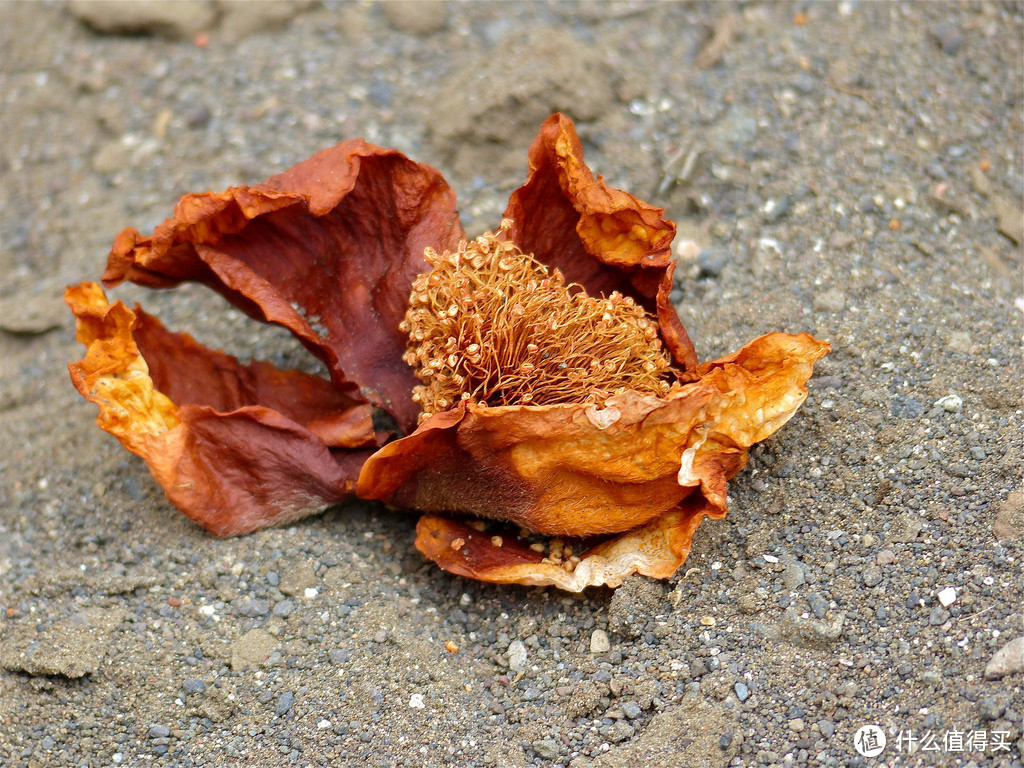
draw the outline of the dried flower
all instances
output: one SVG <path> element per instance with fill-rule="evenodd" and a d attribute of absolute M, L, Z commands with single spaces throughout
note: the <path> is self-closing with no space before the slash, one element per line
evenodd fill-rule
<path fill-rule="evenodd" d="M 436 171 L 360 140 L 338 144 L 259 186 L 187 196 L 149 238 L 127 229 L 115 241 L 103 279 L 109 287 L 127 279 L 148 287 L 170 287 L 186 280 L 204 282 L 256 319 L 288 327 L 328 368 L 330 381 L 258 362 L 247 365 L 167 330 L 141 310 L 108 303 L 99 286 L 87 282 L 66 292 L 87 355 L 69 367 L 77 389 L 100 408 L 99 424 L 142 458 L 174 504 L 217 535 L 232 535 L 296 519 L 353 494 L 421 512 L 415 545 L 446 570 L 486 581 L 554 585 L 575 591 L 594 584 L 618 585 L 630 572 L 665 578 L 684 561 L 699 521 L 726 514 L 726 482 L 744 466 L 747 448 L 785 424 L 806 397 L 805 382 L 829 346 L 807 335 L 767 334 L 729 356 L 702 365 L 671 303 L 673 225 L 656 209 L 592 176 L 570 120 L 558 114 L 546 121 L 530 151 L 530 178 L 512 196 L 499 230 L 466 242 L 451 191 Z M 386 414 L 403 436 L 373 429 L 373 414 Z"/>

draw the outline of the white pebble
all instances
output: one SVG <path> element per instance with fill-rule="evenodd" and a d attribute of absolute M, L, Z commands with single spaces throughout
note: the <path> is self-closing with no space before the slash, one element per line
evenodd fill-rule
<path fill-rule="evenodd" d="M 765 554 L 761 557 L 768 563 L 773 564 L 779 562 L 779 558 L 775 556 Z"/>
<path fill-rule="evenodd" d="M 955 587 L 947 587 L 938 592 L 937 596 L 939 601 L 943 607 L 948 607 L 957 599 L 957 593 Z"/>
<path fill-rule="evenodd" d="M 956 413 L 961 410 L 963 402 L 961 397 L 955 394 L 951 394 L 943 397 L 936 401 L 934 405 L 942 408 L 949 413 Z"/>
<path fill-rule="evenodd" d="M 511 642 L 508 648 L 509 667 L 514 671 L 524 671 L 526 664 L 527 652 L 524 644 L 521 640 L 517 639 Z"/>
<path fill-rule="evenodd" d="M 597 629 L 593 631 L 590 644 L 591 653 L 598 654 L 605 653 L 610 650 L 610 641 L 607 632 L 601 629 Z"/>
<path fill-rule="evenodd" d="M 331 727 L 331 723 L 328 719 L 323 719 L 318 722 L 317 727 L 322 730 L 327 729 Z"/>
<path fill-rule="evenodd" d="M 416 693 L 411 695 L 409 703 L 409 706 L 413 708 L 421 709 L 425 708 L 425 702 L 424 704 L 423 694 Z"/>
<path fill-rule="evenodd" d="M 307 587 L 304 591 L 304 598 L 309 599 L 315 598 L 318 594 L 318 590 L 313 587 Z"/>

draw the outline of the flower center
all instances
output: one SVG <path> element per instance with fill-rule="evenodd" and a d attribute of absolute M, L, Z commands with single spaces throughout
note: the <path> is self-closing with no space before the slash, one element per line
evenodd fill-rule
<path fill-rule="evenodd" d="M 578 284 L 566 284 L 561 272 L 549 269 L 505 238 L 511 222 L 505 219 L 497 233 L 488 233 L 470 242 L 462 242 L 456 252 L 439 253 L 428 247 L 424 256 L 432 268 L 414 280 L 408 311 L 400 327 L 410 338 L 404 358 L 422 383 L 414 388 L 413 398 L 422 408 L 421 421 L 466 399 L 488 406 L 593 403 L 603 405 L 610 396 L 628 390 L 661 395 L 670 389 L 664 378 L 670 362 L 661 345 L 656 320 L 630 298 L 613 291 L 607 298 L 590 298 Z"/>

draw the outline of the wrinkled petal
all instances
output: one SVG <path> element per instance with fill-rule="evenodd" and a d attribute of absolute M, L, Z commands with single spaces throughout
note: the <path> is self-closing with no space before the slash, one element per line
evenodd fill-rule
<path fill-rule="evenodd" d="M 242 365 L 233 357 L 204 348 L 187 335 L 169 333 L 153 318 L 118 301 L 110 306 L 97 283 L 85 283 L 67 289 L 66 299 L 76 318 L 77 337 L 87 348 L 85 359 L 69 365 L 72 381 L 81 394 L 99 407 L 98 424 L 144 461 L 173 504 L 216 535 L 234 535 L 298 519 L 353 494 L 359 467 L 377 446 L 369 407 L 336 390 L 328 381 L 296 371 L 279 371 L 264 361 Z"/>
<path fill-rule="evenodd" d="M 186 280 L 206 283 L 254 318 L 288 327 L 327 367 L 336 386 L 389 412 L 405 432 L 413 430 L 419 410 L 409 397 L 416 379 L 401 357 L 407 341 L 398 326 L 404 316 L 413 279 L 428 267 L 423 257 L 424 248 L 454 249 L 463 234 L 455 207 L 455 195 L 437 171 L 399 154 L 355 139 L 325 150 L 259 186 L 231 188 L 223 192 L 185 195 L 178 203 L 174 214 L 145 238 L 132 228 L 122 232 L 114 243 L 103 278 L 108 287 L 127 279 L 147 287 L 169 287 Z"/>
<path fill-rule="evenodd" d="M 477 580 L 495 583 L 512 583 L 536 586 L 555 586 L 568 591 L 578 592 L 589 586 L 618 587 L 628 575 L 635 573 L 653 578 L 665 579 L 672 575 L 688 556 L 694 532 L 709 511 L 702 497 L 693 495 L 678 507 L 668 511 L 646 524 L 602 542 L 583 551 L 573 570 L 543 560 L 543 555 L 532 550 L 524 543 L 511 537 L 502 537 L 499 547 L 492 536 L 460 522 L 427 514 L 418 521 L 416 546 L 426 556 L 446 571 Z"/>
<path fill-rule="evenodd" d="M 721 516 L 726 512 L 726 481 L 744 466 L 748 447 L 765 438 L 787 421 L 807 396 L 805 385 L 815 361 L 828 352 L 828 345 L 804 334 L 794 336 L 776 333 L 758 338 L 733 355 L 704 365 L 693 373 L 694 381 L 676 387 L 664 398 L 627 392 L 609 399 L 604 408 L 584 405 L 482 407 L 469 401 L 425 421 L 414 434 L 386 445 L 365 463 L 359 477 L 358 495 L 429 513 L 451 513 L 507 521 L 542 534 L 579 537 L 622 532 L 649 522 L 699 490 L 708 503 L 706 514 Z"/>
<path fill-rule="evenodd" d="M 529 175 L 526 183 L 512 194 L 504 216 L 514 221 L 509 235 L 514 242 L 547 266 L 560 269 L 569 281 L 581 284 L 590 296 L 607 295 L 616 290 L 639 301 L 658 318 L 667 347 L 678 364 L 690 369 L 697 364 L 697 354 L 668 296 L 674 263 L 671 259 L 671 244 L 677 228 L 663 216 L 665 210 L 646 204 L 627 192 L 608 186 L 599 174 L 596 179 L 584 161 L 582 147 L 571 119 L 557 113 L 544 122 L 529 152 Z"/>

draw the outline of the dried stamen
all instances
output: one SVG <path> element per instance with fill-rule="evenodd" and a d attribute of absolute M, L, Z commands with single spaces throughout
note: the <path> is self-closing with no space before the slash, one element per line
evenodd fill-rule
<path fill-rule="evenodd" d="M 433 269 L 418 276 L 413 285 L 409 308 L 401 328 L 411 338 L 404 359 L 423 383 L 415 388 L 413 397 L 422 407 L 421 421 L 465 398 L 490 406 L 523 404 L 594 403 L 602 406 L 608 398 L 627 389 L 650 394 L 664 394 L 670 388 L 665 376 L 670 364 L 658 338 L 656 320 L 631 299 L 615 292 L 604 298 L 589 297 L 579 284 L 567 284 L 558 269 L 553 272 L 505 238 L 511 222 L 505 220 L 497 233 L 488 233 L 472 242 L 461 242 L 458 252 L 439 254 L 428 247 L 424 256 Z"/>

